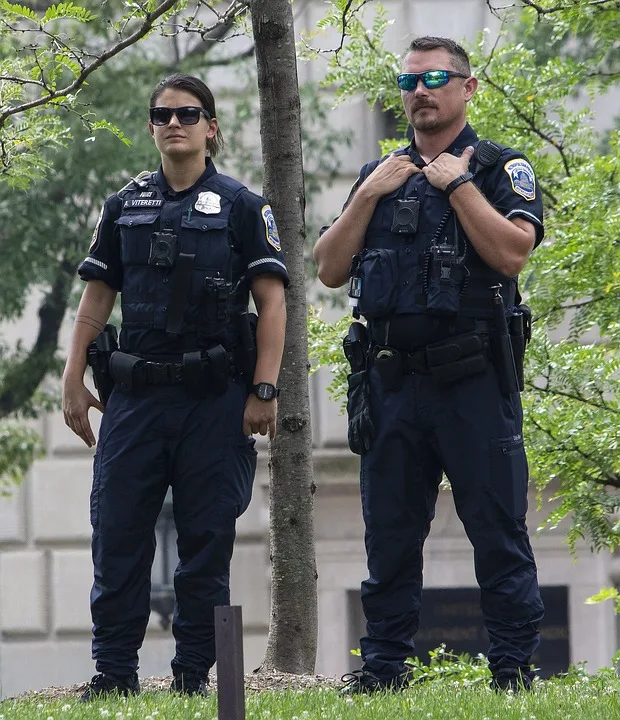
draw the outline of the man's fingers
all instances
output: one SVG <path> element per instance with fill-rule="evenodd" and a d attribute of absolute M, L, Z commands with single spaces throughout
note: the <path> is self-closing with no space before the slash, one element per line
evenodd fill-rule
<path fill-rule="evenodd" d="M 274 439 L 276 435 L 276 422 L 275 418 L 269 421 L 269 437 L 270 439 Z"/>

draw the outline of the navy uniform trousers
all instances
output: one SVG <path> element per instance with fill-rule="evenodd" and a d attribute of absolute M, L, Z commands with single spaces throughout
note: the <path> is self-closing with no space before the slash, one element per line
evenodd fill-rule
<path fill-rule="evenodd" d="M 414 655 L 413 637 L 418 628 L 422 586 L 422 549 L 432 521 L 443 468 L 451 484 L 456 509 L 473 548 L 476 578 L 481 589 L 481 609 L 490 640 L 489 665 L 494 675 L 528 673 L 530 658 L 539 645 L 538 625 L 543 615 L 535 563 L 526 527 L 528 471 L 522 436 L 522 411 L 518 392 L 507 398 L 500 393 L 494 368 L 490 365 L 486 371 L 442 388 L 435 385 L 429 375 L 405 375 L 400 391 L 384 392 L 375 370 L 371 369 L 371 407 L 377 434 L 370 451 L 361 458 L 361 496 L 366 532 L 369 579 L 362 583 L 362 602 L 367 622 L 367 635 L 360 641 L 364 667 L 385 681 L 405 671 L 404 660 Z"/>
<path fill-rule="evenodd" d="M 235 534 L 235 520 L 249 505 L 256 464 L 254 441 L 244 436 L 241 425 L 247 392 L 240 383 L 232 380 L 225 394 L 199 399 L 190 398 L 183 387 L 147 387 L 134 396 L 114 390 L 104 412 L 94 464 L 94 479 L 91 497 L 92 550 L 96 578 L 90 595 L 93 627 L 93 654 L 98 672 L 120 674 L 136 672 L 139 652 L 149 619 L 151 567 L 155 550 L 154 527 L 169 485 L 172 485 L 174 517 L 177 531 L 179 563 L 174 578 L 176 602 L 172 628 L 177 647 L 172 670 L 207 672 L 215 661 L 213 607 L 229 603 L 229 569 Z"/>

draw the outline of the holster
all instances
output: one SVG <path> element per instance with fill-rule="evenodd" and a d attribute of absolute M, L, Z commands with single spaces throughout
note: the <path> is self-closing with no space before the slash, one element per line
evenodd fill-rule
<path fill-rule="evenodd" d="M 529 307 L 525 305 L 519 305 L 508 320 L 508 327 L 519 391 L 524 391 L 524 359 L 526 346 L 531 338 L 531 311 Z"/>
<path fill-rule="evenodd" d="M 105 406 L 114 387 L 114 381 L 110 372 L 110 359 L 112 354 L 118 349 L 117 336 L 117 332 L 114 325 L 108 324 L 92 343 L 87 347 L 87 364 L 91 367 L 95 386 L 97 390 L 101 403 Z"/>

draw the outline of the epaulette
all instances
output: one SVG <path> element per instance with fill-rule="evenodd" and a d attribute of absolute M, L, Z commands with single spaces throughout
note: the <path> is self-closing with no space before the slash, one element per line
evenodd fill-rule
<path fill-rule="evenodd" d="M 140 172 L 136 177 L 132 177 L 130 181 L 116 193 L 119 197 L 120 194 L 134 185 L 137 185 L 137 187 L 143 189 L 148 187 L 149 182 L 147 181 L 151 180 L 155 173 L 154 172 L 145 170 Z"/>

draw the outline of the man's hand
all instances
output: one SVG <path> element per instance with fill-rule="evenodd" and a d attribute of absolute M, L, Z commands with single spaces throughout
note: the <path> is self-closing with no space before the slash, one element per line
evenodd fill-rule
<path fill-rule="evenodd" d="M 255 395 L 251 393 L 248 397 L 245 408 L 243 422 L 243 431 L 246 436 L 252 435 L 258 433 L 262 435 L 268 434 L 271 439 L 275 438 L 276 432 L 277 406 L 277 399 L 266 401 L 261 400 Z"/>
<path fill-rule="evenodd" d="M 70 429 L 83 440 L 88 447 L 93 447 L 96 441 L 89 421 L 88 414 L 90 407 L 94 407 L 102 412 L 104 411 L 104 406 L 84 385 L 81 380 L 65 380 L 63 384 L 63 390 L 62 405 L 65 422 Z"/>
<path fill-rule="evenodd" d="M 380 197 L 389 194 L 403 185 L 411 175 L 421 171 L 412 161 L 409 155 L 390 155 L 387 159 L 380 163 L 362 184 L 359 188 L 363 187 L 368 191 Z"/>
<path fill-rule="evenodd" d="M 443 153 L 422 169 L 430 184 L 439 189 L 445 191 L 447 185 L 461 175 L 466 173 L 469 168 L 469 162 L 474 153 L 474 147 L 468 146 L 463 152 L 460 158 L 447 153 Z"/>

